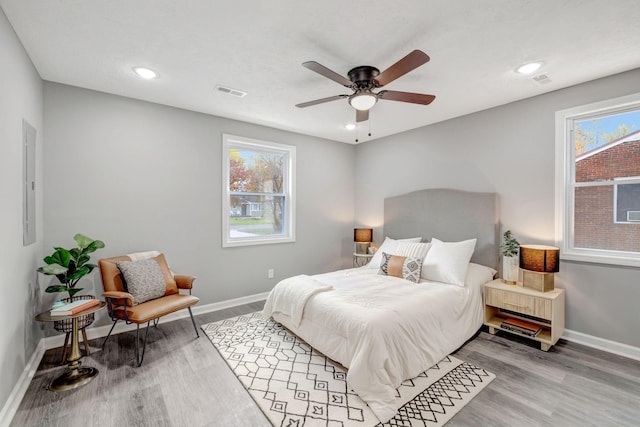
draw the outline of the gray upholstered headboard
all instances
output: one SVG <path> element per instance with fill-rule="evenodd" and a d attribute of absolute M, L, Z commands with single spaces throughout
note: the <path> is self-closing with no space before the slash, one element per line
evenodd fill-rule
<path fill-rule="evenodd" d="M 384 235 L 393 238 L 407 238 L 421 236 L 424 241 L 430 241 L 432 237 L 445 241 L 456 241 L 477 238 L 476 248 L 471 260 L 476 263 L 498 269 L 499 247 L 499 231 L 497 193 L 479 193 L 446 189 L 427 189 L 387 198 L 384 202 Z"/>

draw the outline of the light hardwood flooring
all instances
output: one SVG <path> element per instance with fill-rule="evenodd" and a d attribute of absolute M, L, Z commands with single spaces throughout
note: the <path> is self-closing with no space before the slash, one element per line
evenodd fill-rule
<path fill-rule="evenodd" d="M 144 364 L 139 368 L 134 368 L 134 331 L 112 336 L 103 349 L 99 347 L 103 339 L 90 341 L 92 355 L 83 359 L 84 364 L 98 368 L 100 373 L 91 383 L 77 390 L 55 393 L 47 389 L 50 382 L 64 370 L 59 366 L 61 348 L 47 350 L 10 426 L 192 426 L 267 427 L 271 425 L 204 334 L 197 340 L 190 319 L 186 318 L 150 329 Z M 482 332 L 454 353 L 459 358 L 495 373 L 497 378 L 449 422 L 449 426 L 640 426 L 640 362 L 613 355 L 562 340 L 548 352 L 541 352 L 535 343 L 500 333 L 494 336 Z M 260 310 L 263 303 L 254 303 L 195 317 L 198 325 Z"/>

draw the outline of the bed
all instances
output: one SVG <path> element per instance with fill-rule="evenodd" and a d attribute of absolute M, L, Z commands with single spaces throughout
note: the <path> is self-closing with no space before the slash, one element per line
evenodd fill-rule
<path fill-rule="evenodd" d="M 456 190 L 428 189 L 385 199 L 384 215 L 385 219 L 384 235 L 399 239 L 420 238 L 434 241 L 425 260 L 433 254 L 428 271 L 444 273 L 458 256 L 454 249 L 461 245 L 448 242 L 465 242 L 466 248 L 475 239 L 462 271 L 457 266 L 458 283 L 445 275 L 428 275 L 417 283 L 389 275 L 379 274 L 379 264 L 310 276 L 301 275 L 283 280 L 270 292 L 263 313 L 265 317 L 271 316 L 323 354 L 347 367 L 347 383 L 369 406 L 382 423 L 394 416 L 400 406 L 395 389 L 405 380 L 415 377 L 455 350 L 476 333 L 482 324 L 482 285 L 493 279 L 498 260 L 498 241 L 497 198 L 494 193 L 473 193 Z M 382 245 L 381 249 L 401 246 L 397 239 Z M 378 262 L 375 256 L 370 264 Z"/>

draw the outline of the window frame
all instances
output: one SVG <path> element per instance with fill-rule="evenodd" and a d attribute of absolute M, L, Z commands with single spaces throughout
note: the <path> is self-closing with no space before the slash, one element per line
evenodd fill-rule
<path fill-rule="evenodd" d="M 640 110 L 640 93 L 621 97 L 562 110 L 556 112 L 555 117 L 555 238 L 556 244 L 560 249 L 560 258 L 566 260 L 628 266 L 640 267 L 640 252 L 633 252 L 580 248 L 574 247 L 574 196 L 576 188 L 597 185 L 611 185 L 616 189 L 616 181 L 610 181 L 591 183 L 575 183 L 575 142 L 573 136 L 573 125 L 575 121 L 588 119 L 610 114 L 622 113 L 633 110 Z"/>
<path fill-rule="evenodd" d="M 615 224 L 636 224 L 640 225 L 640 221 L 618 221 L 617 215 L 618 207 L 618 187 L 621 185 L 627 185 L 631 184 L 640 185 L 640 176 L 635 176 L 637 177 L 619 178 L 614 179 L 613 206 L 613 211 L 614 217 L 613 219 Z"/>
<path fill-rule="evenodd" d="M 295 216 L 295 207 L 296 147 L 289 145 L 228 134 L 223 134 L 222 155 L 222 247 L 232 247 L 295 242 Z M 283 234 L 252 237 L 234 238 L 230 237 L 230 198 L 237 193 L 230 191 L 230 161 L 229 152 L 231 148 L 238 148 L 246 150 L 281 152 L 286 154 L 286 159 L 283 180 L 283 188 L 281 193 L 268 193 L 284 198 L 283 221 Z M 259 193 L 249 193 L 254 195 Z"/>

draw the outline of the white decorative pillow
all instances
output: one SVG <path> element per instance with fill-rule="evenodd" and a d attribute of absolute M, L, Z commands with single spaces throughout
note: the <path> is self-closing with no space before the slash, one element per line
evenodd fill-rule
<path fill-rule="evenodd" d="M 164 274 L 158 262 L 153 259 L 145 259 L 137 261 L 120 261 L 116 263 L 123 276 L 127 291 L 134 297 L 134 305 L 140 304 L 144 302 L 164 296 L 166 289 L 166 283 Z"/>
<path fill-rule="evenodd" d="M 397 255 L 409 257 L 419 258 L 424 260 L 430 248 L 431 244 L 429 243 L 400 242 L 399 242 L 394 255 Z"/>
<path fill-rule="evenodd" d="M 386 237 L 382 245 L 378 249 L 370 261 L 367 265 L 368 268 L 377 268 L 381 265 L 382 259 L 382 253 L 385 252 L 391 254 L 395 254 L 397 247 L 400 242 L 409 242 L 418 243 L 423 239 L 420 237 L 404 239 L 394 239 Z"/>
<path fill-rule="evenodd" d="M 426 256 L 422 270 L 422 278 L 428 280 L 451 284 L 464 287 L 467 270 L 472 255 L 476 245 L 477 239 L 473 239 L 457 242 L 444 242 L 437 239 L 433 238 L 431 242 L 431 247 Z"/>
<path fill-rule="evenodd" d="M 383 260 L 380 266 L 379 274 L 393 276 L 405 279 L 415 283 L 419 283 L 423 259 L 419 258 L 401 256 L 382 253 L 382 258 Z"/>

